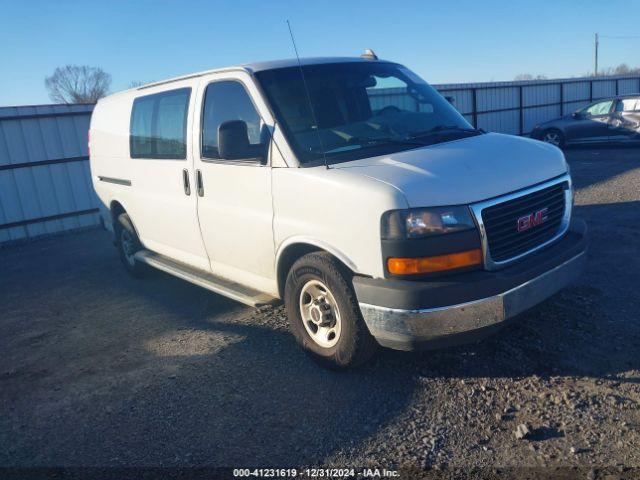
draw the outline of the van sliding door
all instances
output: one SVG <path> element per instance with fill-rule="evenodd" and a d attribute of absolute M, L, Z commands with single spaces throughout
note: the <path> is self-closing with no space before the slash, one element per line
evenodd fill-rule
<path fill-rule="evenodd" d="M 170 90 L 151 92 L 136 98 L 133 103 L 130 130 L 130 151 L 131 193 L 125 207 L 130 215 L 142 242 L 149 249 L 197 268 L 209 270 L 209 264 L 198 226 L 196 195 L 192 188 L 195 178 L 188 131 L 191 127 L 195 97 L 190 84 L 182 82 Z"/>

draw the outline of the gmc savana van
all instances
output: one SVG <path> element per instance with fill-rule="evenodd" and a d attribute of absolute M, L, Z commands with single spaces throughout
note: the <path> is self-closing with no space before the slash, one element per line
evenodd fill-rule
<path fill-rule="evenodd" d="M 485 132 L 472 127 L 447 100 L 407 67 L 369 55 L 365 58 L 329 58 L 257 63 L 204 72 L 139 87 L 101 99 L 95 107 L 90 126 L 90 166 L 105 225 L 113 234 L 124 266 L 134 276 L 151 266 L 253 307 L 283 300 L 296 341 L 317 360 L 330 367 L 341 368 L 365 362 L 378 345 L 398 349 L 432 348 L 481 338 L 501 324 L 559 291 L 580 273 L 586 252 L 585 225 L 572 217 L 572 184 L 566 161 L 559 148 L 535 140 Z"/>

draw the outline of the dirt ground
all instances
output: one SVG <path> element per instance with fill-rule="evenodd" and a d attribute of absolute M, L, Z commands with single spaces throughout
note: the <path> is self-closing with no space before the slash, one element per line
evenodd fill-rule
<path fill-rule="evenodd" d="M 577 189 L 575 215 L 587 219 L 591 241 L 587 270 L 579 282 L 526 314 L 517 322 L 482 343 L 433 352 L 406 353 L 383 350 L 365 368 L 338 374 L 323 370 L 306 358 L 293 342 L 281 307 L 256 311 L 159 272 L 141 281 L 127 276 L 105 231 L 95 230 L 0 249 L 0 467 L 120 467 L 288 467 L 325 466 L 399 469 L 406 476 L 447 476 L 537 478 L 548 471 L 579 478 L 638 478 L 640 461 L 640 149 L 568 149 L 567 153 Z M 519 440 L 514 431 L 526 424 L 530 434 Z"/>

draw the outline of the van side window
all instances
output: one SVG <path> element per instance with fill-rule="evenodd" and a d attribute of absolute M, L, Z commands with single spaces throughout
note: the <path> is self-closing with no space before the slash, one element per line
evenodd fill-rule
<path fill-rule="evenodd" d="M 136 98 L 133 104 L 130 127 L 130 156 L 133 158 L 186 159 L 186 129 L 188 108 L 191 88 L 184 88 Z"/>
<path fill-rule="evenodd" d="M 235 120 L 246 121 L 249 140 L 252 145 L 261 144 L 261 119 L 243 85 L 236 81 L 218 81 L 210 84 L 206 87 L 202 123 L 202 157 L 207 158 L 219 158 L 218 151 L 218 127 L 225 122 Z"/>

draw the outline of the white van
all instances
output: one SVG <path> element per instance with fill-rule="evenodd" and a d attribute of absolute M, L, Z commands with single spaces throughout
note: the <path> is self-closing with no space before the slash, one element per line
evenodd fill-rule
<path fill-rule="evenodd" d="M 567 164 L 560 149 L 542 142 L 476 130 L 438 92 L 405 66 L 368 56 L 364 58 L 327 58 L 257 63 L 199 73 L 139 87 L 101 99 L 93 112 L 90 134 L 91 173 L 106 227 L 113 232 L 124 266 L 136 276 L 148 265 L 254 307 L 283 300 L 296 341 L 325 366 L 340 368 L 360 364 L 371 356 L 377 345 L 406 350 L 447 345 L 480 338 L 499 325 L 557 292 L 579 274 L 586 252 L 585 224 L 572 218 L 572 186 Z"/>

